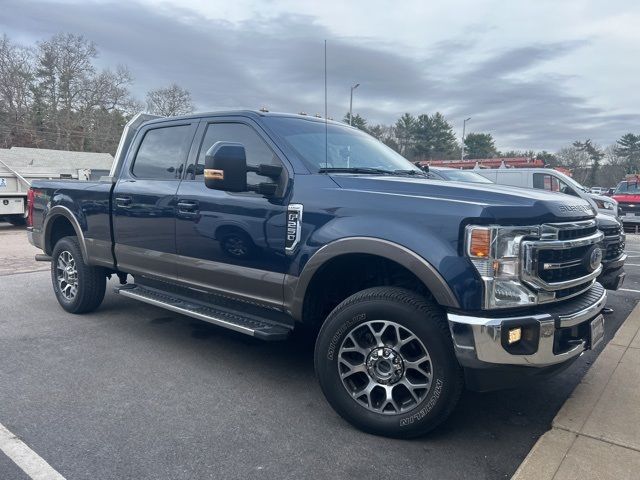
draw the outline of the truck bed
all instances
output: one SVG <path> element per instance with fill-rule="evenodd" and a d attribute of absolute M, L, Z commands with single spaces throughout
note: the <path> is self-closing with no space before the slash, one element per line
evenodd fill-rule
<path fill-rule="evenodd" d="M 75 229 L 81 229 L 76 234 L 83 236 L 86 246 L 86 254 L 91 263 L 107 267 L 113 267 L 115 263 L 112 252 L 112 237 L 110 216 L 111 206 L 111 192 L 114 185 L 109 181 L 51 180 L 40 180 L 32 182 L 32 188 L 34 192 L 33 211 L 33 222 L 31 234 L 36 245 L 42 248 L 48 254 L 49 241 L 47 237 L 48 229 L 45 220 L 52 209 L 68 213 L 66 217 Z"/>

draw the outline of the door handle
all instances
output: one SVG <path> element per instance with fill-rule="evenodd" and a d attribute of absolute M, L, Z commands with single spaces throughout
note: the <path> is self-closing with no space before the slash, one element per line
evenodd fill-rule
<path fill-rule="evenodd" d="M 132 197 L 117 197 L 115 198 L 116 204 L 117 206 L 125 208 L 131 205 L 132 201 Z"/>
<path fill-rule="evenodd" d="M 178 209 L 179 210 L 185 212 L 193 212 L 198 210 L 198 202 L 194 201 L 186 201 L 182 200 L 184 201 L 178 201 L 177 205 Z"/>

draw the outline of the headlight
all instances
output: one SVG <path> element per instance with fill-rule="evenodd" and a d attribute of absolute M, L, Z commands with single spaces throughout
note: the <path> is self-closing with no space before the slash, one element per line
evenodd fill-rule
<path fill-rule="evenodd" d="M 596 199 L 594 199 L 595 202 L 598 208 L 603 209 L 610 210 L 614 210 L 615 206 L 613 202 Z"/>
<path fill-rule="evenodd" d="M 520 243 L 523 237 L 534 235 L 539 235 L 538 227 L 466 226 L 466 233 L 465 252 L 469 257 L 482 278 L 485 286 L 484 309 L 516 307 L 537 304 L 538 300 L 536 293 L 521 283 L 520 278 Z"/>

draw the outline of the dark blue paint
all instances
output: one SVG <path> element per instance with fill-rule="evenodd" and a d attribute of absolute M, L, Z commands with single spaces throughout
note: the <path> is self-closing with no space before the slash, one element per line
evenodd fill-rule
<path fill-rule="evenodd" d="M 132 158 L 130 153 L 121 169 L 115 193 L 110 196 L 111 183 L 54 181 L 36 181 L 33 186 L 37 191 L 35 225 L 37 229 L 49 209 L 55 205 L 66 205 L 78 219 L 87 238 L 110 241 L 109 202 L 120 195 L 132 197 L 128 208 L 113 207 L 115 241 L 120 243 L 220 264 L 226 268 L 245 267 L 260 271 L 299 276 L 310 258 L 324 245 L 345 237 L 372 237 L 384 239 L 405 247 L 419 255 L 435 267 L 455 294 L 463 310 L 478 310 L 481 303 L 482 285 L 476 271 L 462 252 L 463 228 L 469 224 L 527 225 L 590 218 L 589 213 L 564 211 L 561 205 L 582 203 L 580 199 L 570 199 L 564 195 L 492 185 L 434 181 L 426 178 L 343 174 L 332 175 L 311 173 L 296 155 L 284 145 L 279 145 L 277 139 L 261 121 L 261 114 L 235 111 L 234 118 L 243 118 L 251 123 L 276 151 L 289 171 L 289 183 L 284 197 L 278 200 L 268 199 L 252 193 L 237 194 L 208 190 L 198 180 L 166 181 L 136 180 L 127 172 Z M 301 244 L 294 256 L 284 255 L 284 244 L 286 206 L 290 203 L 304 204 Z M 220 244 L 225 232 L 249 239 L 255 249 L 246 257 L 229 255 Z M 203 131 L 200 127 L 185 163 L 194 159 Z M 195 202 L 195 208 L 182 210 L 175 205 L 180 201 Z M 148 123 L 143 129 L 167 122 L 159 120 Z M 198 121 L 200 116 L 172 121 Z M 133 142 L 132 149 L 139 143 L 139 139 Z"/>

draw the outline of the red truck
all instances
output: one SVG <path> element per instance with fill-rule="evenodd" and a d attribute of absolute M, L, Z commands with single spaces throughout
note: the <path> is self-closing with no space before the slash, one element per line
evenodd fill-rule
<path fill-rule="evenodd" d="M 618 201 L 619 215 L 624 224 L 631 225 L 640 225 L 640 175 L 636 174 L 632 175 L 627 175 L 624 181 L 621 181 L 616 188 L 612 198 Z"/>

